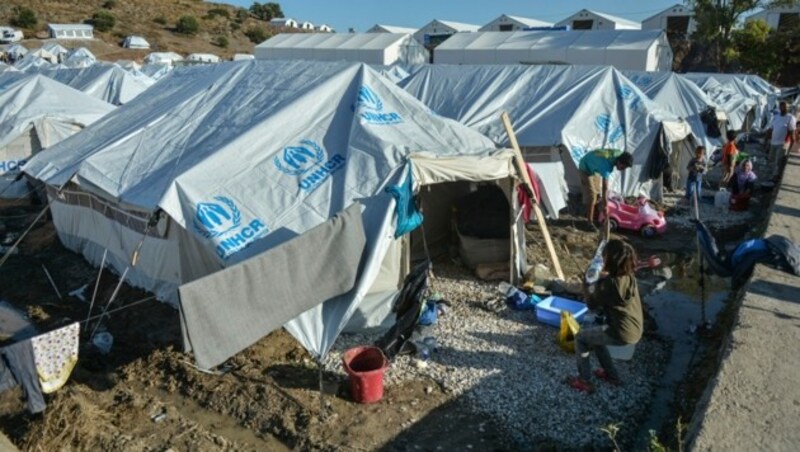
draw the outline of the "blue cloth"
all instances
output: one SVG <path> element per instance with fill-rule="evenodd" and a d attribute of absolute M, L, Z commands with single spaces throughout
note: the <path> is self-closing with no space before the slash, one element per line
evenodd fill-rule
<path fill-rule="evenodd" d="M 427 326 L 432 325 L 436 323 L 438 319 L 438 308 L 436 300 L 427 300 L 423 308 L 419 318 L 418 323 L 423 326 Z"/>
<path fill-rule="evenodd" d="M 600 174 L 604 179 L 608 179 L 615 168 L 615 164 L 617 157 L 622 154 L 623 151 L 611 149 L 600 149 L 598 150 L 590 151 L 582 157 L 579 163 L 579 169 L 583 172 L 590 175 L 596 174 Z"/>
<path fill-rule="evenodd" d="M 731 257 L 731 267 L 736 268 L 745 256 L 750 253 L 765 253 L 769 251 L 766 241 L 762 239 L 753 239 L 744 242 L 737 246 Z"/>
<path fill-rule="evenodd" d="M 386 188 L 386 192 L 390 193 L 395 198 L 396 204 L 395 211 L 397 218 L 397 223 L 394 238 L 398 238 L 412 231 L 421 225 L 423 221 L 423 215 L 418 211 L 414 201 L 413 186 L 413 180 L 411 163 L 408 163 L 408 174 L 406 179 L 403 183 Z"/>

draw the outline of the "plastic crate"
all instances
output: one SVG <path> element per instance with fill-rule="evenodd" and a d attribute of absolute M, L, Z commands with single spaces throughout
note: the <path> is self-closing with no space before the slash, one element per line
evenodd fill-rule
<path fill-rule="evenodd" d="M 571 313 L 578 323 L 581 323 L 583 316 L 589 311 L 584 303 L 568 299 L 555 296 L 549 296 L 536 305 L 536 310 L 537 320 L 541 322 L 552 326 L 559 327 L 561 320 L 561 311 L 566 311 Z"/>

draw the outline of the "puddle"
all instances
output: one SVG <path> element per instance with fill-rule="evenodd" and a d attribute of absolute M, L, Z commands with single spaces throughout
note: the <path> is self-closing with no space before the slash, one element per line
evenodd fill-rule
<path fill-rule="evenodd" d="M 647 440 L 649 430 L 659 431 L 673 411 L 672 403 L 679 383 L 684 380 L 700 346 L 695 329 L 702 324 L 704 315 L 699 278 L 699 270 L 696 256 L 663 253 L 659 255 L 664 263 L 663 268 L 655 271 L 653 277 L 642 280 L 642 289 L 644 296 L 644 301 L 658 327 L 658 334 L 672 342 L 671 355 L 654 395 L 649 416 L 642 425 L 638 439 Z M 714 324 L 730 293 L 730 279 L 706 275 L 705 286 L 705 319 Z"/>

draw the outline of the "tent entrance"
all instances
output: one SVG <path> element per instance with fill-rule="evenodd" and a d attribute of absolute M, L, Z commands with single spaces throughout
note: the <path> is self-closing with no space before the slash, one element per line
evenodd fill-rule
<path fill-rule="evenodd" d="M 513 183 L 509 179 L 480 183 L 460 181 L 442 183 L 421 187 L 419 196 L 424 218 L 423 226 L 410 233 L 410 261 L 414 262 L 430 257 L 433 262 L 442 261 L 459 262 L 474 271 L 487 268 L 498 269 L 506 275 L 502 279 L 508 279 L 513 254 L 512 243 L 514 217 L 510 195 Z"/>

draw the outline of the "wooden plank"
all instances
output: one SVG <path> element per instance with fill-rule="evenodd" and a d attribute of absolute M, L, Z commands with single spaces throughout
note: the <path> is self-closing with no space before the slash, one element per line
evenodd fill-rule
<path fill-rule="evenodd" d="M 507 112 L 502 112 L 501 119 L 506 131 L 515 156 L 514 160 L 526 191 L 532 201 L 531 204 L 538 223 L 542 231 L 549 254 L 558 279 L 565 280 L 558 256 L 553 245 L 551 237 L 537 199 L 534 193 L 533 186 L 527 171 L 527 166 L 524 160 L 517 141 L 516 136 L 512 127 L 510 118 Z"/>

